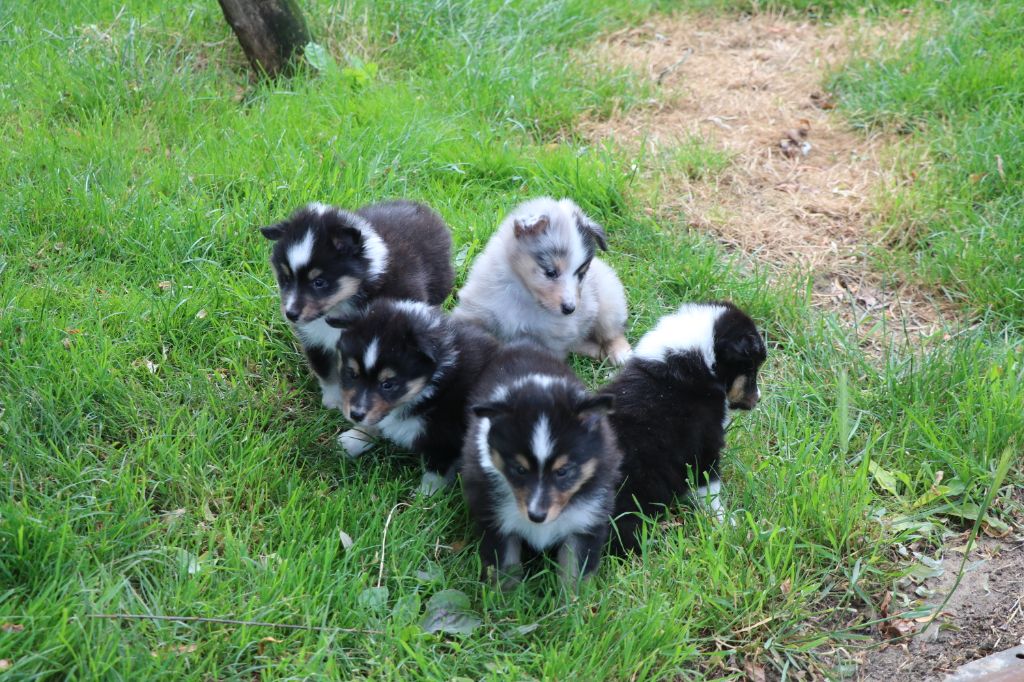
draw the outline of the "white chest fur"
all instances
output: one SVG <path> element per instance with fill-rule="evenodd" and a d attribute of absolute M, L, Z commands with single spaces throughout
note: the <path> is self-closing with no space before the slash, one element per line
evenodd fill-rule
<path fill-rule="evenodd" d="M 332 349 L 336 347 L 341 334 L 341 330 L 328 325 L 323 317 L 314 321 L 305 323 L 294 323 L 292 327 L 305 346 L 327 348 Z"/>
<path fill-rule="evenodd" d="M 399 445 L 406 448 L 412 448 L 416 440 L 426 430 L 426 422 L 419 416 L 402 416 L 397 414 L 398 410 L 390 413 L 376 425 L 381 433 L 390 440 Z"/>
<path fill-rule="evenodd" d="M 581 502 L 575 502 L 561 513 L 554 521 L 540 524 L 534 523 L 523 517 L 513 496 L 506 486 L 502 486 L 501 499 L 497 504 L 497 516 L 502 533 L 513 534 L 521 537 L 536 550 L 540 551 L 562 543 L 571 535 L 584 532 L 593 527 L 602 513 L 602 506 L 598 500 L 589 500 Z"/>

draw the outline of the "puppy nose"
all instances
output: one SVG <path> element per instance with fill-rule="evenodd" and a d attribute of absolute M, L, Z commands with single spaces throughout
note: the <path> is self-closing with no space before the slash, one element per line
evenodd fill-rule
<path fill-rule="evenodd" d="M 546 519 L 547 515 L 547 511 L 545 510 L 541 512 L 533 510 L 529 510 L 528 513 L 529 520 L 535 523 L 542 523 Z"/>
<path fill-rule="evenodd" d="M 285 312 L 287 319 L 293 322 L 297 321 L 300 316 L 300 312 L 297 310 L 287 309 Z"/>
<path fill-rule="evenodd" d="M 575 304 L 571 303 L 567 303 L 563 302 L 561 305 L 561 310 L 564 315 L 569 315 L 573 313 L 576 308 Z"/>
<path fill-rule="evenodd" d="M 354 423 L 358 423 L 362 421 L 366 416 L 366 412 L 361 410 L 353 409 L 350 412 L 350 418 Z"/>

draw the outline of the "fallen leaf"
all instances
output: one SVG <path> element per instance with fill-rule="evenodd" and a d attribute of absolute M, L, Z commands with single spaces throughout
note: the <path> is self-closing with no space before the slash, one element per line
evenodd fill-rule
<path fill-rule="evenodd" d="M 66 328 L 64 331 L 68 334 L 75 335 L 79 334 L 81 333 L 81 329 L 77 328 Z"/>
<path fill-rule="evenodd" d="M 398 623 L 411 623 L 416 619 L 420 611 L 420 597 L 415 593 L 400 596 L 396 601 L 391 611 L 391 619 Z"/>
<path fill-rule="evenodd" d="M 986 515 L 983 520 L 982 525 L 982 531 L 990 537 L 997 538 L 1005 538 L 1011 533 L 1012 529 L 1010 526 L 999 520 Z"/>
<path fill-rule="evenodd" d="M 196 314 L 195 318 L 201 320 L 206 318 L 208 313 L 205 309 L 200 309 Z"/>
<path fill-rule="evenodd" d="M 20 632 L 24 630 L 24 625 L 20 624 L 8 623 L 3 623 L 0 627 L 0 631 L 7 633 L 13 633 Z"/>
<path fill-rule="evenodd" d="M 161 515 L 160 520 L 165 523 L 171 523 L 181 518 L 186 514 L 186 510 L 184 508 L 181 508 L 170 511 L 166 511 Z"/>
<path fill-rule="evenodd" d="M 8 659 L 0 659 L 0 671 L 4 671 L 10 668 L 14 664 Z"/>
<path fill-rule="evenodd" d="M 339 531 L 339 539 L 344 549 L 350 549 L 353 544 L 353 540 L 348 534 L 343 531 Z"/>
<path fill-rule="evenodd" d="M 430 584 L 438 584 L 444 582 L 444 574 L 443 570 L 439 564 L 433 561 L 428 560 L 424 569 L 416 571 L 416 577 L 421 581 Z"/>
<path fill-rule="evenodd" d="M 530 633 L 539 628 L 539 623 L 535 622 L 525 625 L 519 626 L 515 628 L 516 632 L 521 635 L 525 635 Z"/>
<path fill-rule="evenodd" d="M 744 663 L 744 671 L 749 682 L 766 682 L 766 675 L 763 667 L 755 662 L 747 659 Z"/>
<path fill-rule="evenodd" d="M 65 349 L 70 349 L 72 345 L 71 339 L 69 337 L 65 337 L 62 341 L 62 345 L 63 345 Z"/>
<path fill-rule="evenodd" d="M 388 587 L 382 586 L 380 587 L 372 587 L 364 589 L 357 597 L 357 604 L 365 610 L 377 613 L 383 612 L 386 608 L 389 595 Z"/>
<path fill-rule="evenodd" d="M 57 242 L 53 245 L 53 249 L 58 252 L 62 251 L 66 245 L 62 242 Z"/>
<path fill-rule="evenodd" d="M 280 640 L 270 636 L 266 636 L 260 640 L 257 644 L 257 650 L 259 656 L 263 656 L 265 652 L 265 648 L 267 643 L 282 643 L 283 640 Z"/>
<path fill-rule="evenodd" d="M 905 637 L 914 633 L 917 629 L 917 625 L 913 620 L 896 618 L 879 623 L 879 631 L 882 636 L 887 639 L 897 639 Z"/>
<path fill-rule="evenodd" d="M 813 105 L 822 110 L 830 110 L 835 108 L 835 104 L 832 98 L 834 96 L 830 93 L 813 92 L 810 96 Z"/>
<path fill-rule="evenodd" d="M 780 584 L 780 588 L 781 592 L 785 595 L 789 595 L 791 591 L 791 580 L 787 578 Z"/>
<path fill-rule="evenodd" d="M 459 590 L 449 589 L 437 593 L 431 597 L 427 604 L 426 612 L 421 622 L 421 626 L 427 633 L 443 632 L 457 634 L 469 634 L 481 624 L 481 620 L 471 611 L 469 597 Z"/>
<path fill-rule="evenodd" d="M 164 281 L 160 281 L 157 286 L 162 290 L 169 290 L 172 286 L 172 282 L 166 280 Z"/>

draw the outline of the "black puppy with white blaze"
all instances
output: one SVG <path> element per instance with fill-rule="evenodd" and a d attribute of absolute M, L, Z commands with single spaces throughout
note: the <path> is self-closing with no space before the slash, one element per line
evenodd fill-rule
<path fill-rule="evenodd" d="M 573 582 L 596 571 L 610 528 L 610 515 L 619 478 L 620 455 L 607 416 L 614 402 L 609 395 L 592 395 L 559 357 L 530 342 L 517 342 L 503 348 L 482 376 L 473 392 L 470 423 L 463 452 L 461 473 L 465 498 L 482 536 L 480 551 L 485 573 L 496 565 L 500 582 L 507 587 L 519 579 L 524 545 L 535 552 L 556 551 L 562 579 Z"/>
<path fill-rule="evenodd" d="M 612 546 L 619 552 L 638 548 L 641 519 L 635 512 L 657 516 L 677 498 L 691 493 L 691 480 L 699 487 L 692 493 L 698 502 L 706 502 L 719 521 L 725 518 L 720 498 L 719 459 L 732 409 L 752 410 L 761 396 L 757 384 L 758 370 L 766 358 L 765 342 L 752 319 L 731 303 L 684 304 L 676 313 L 664 317 L 638 343 L 632 357 L 602 393 L 615 398 L 616 409 L 610 418 L 623 452 L 623 483 L 616 496 L 615 521 L 618 539 Z"/>
<path fill-rule="evenodd" d="M 336 347 L 344 321 L 374 297 L 388 297 L 421 301 L 434 305 L 442 303 L 453 288 L 454 273 L 451 263 L 451 232 L 439 215 L 424 204 L 400 200 L 367 206 L 353 212 L 317 203 L 299 209 L 288 220 L 260 229 L 263 235 L 274 242 L 271 261 L 280 288 L 282 312 L 301 342 L 309 363 L 320 383 L 325 408 L 341 408 L 341 398 Z"/>
<path fill-rule="evenodd" d="M 426 495 L 432 494 L 454 479 L 456 463 L 461 452 L 467 425 L 467 403 L 469 393 L 481 372 L 497 351 L 498 341 L 477 326 L 452 320 L 437 308 L 415 301 L 377 298 L 349 321 L 340 337 L 342 412 L 357 428 L 340 435 L 339 440 L 350 456 L 358 456 L 370 446 L 351 432 L 359 430 L 378 432 L 396 444 L 421 454 L 426 468 L 419 491 Z"/>

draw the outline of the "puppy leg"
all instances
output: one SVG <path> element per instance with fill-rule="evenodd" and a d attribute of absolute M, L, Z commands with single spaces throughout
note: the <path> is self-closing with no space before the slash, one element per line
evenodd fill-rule
<path fill-rule="evenodd" d="M 726 511 L 721 499 L 721 493 L 722 485 L 720 479 L 716 478 L 708 480 L 707 485 L 698 486 L 694 494 L 694 498 L 697 504 L 704 506 L 710 513 L 717 522 L 721 523 L 726 520 Z"/>
<path fill-rule="evenodd" d="M 600 350 L 600 357 L 618 365 L 624 364 L 631 353 L 631 347 L 625 336 L 625 325 L 628 314 L 625 293 L 621 283 L 612 269 L 601 261 L 595 259 L 592 265 L 590 276 L 597 293 L 598 311 L 592 336 Z"/>
<path fill-rule="evenodd" d="M 594 358 L 600 360 L 604 359 L 604 353 L 601 345 L 592 339 L 587 339 L 578 343 L 571 348 L 572 352 Z"/>
<path fill-rule="evenodd" d="M 322 404 L 325 408 L 342 410 L 342 396 L 340 380 L 337 367 L 338 363 L 337 353 L 332 349 L 311 346 L 304 349 L 310 366 L 319 381 L 322 394 Z"/>
<path fill-rule="evenodd" d="M 379 435 L 379 431 L 374 427 L 362 426 L 352 428 L 341 433 L 338 437 L 338 443 L 344 450 L 347 456 L 354 458 L 358 457 L 372 447 L 375 438 Z"/>
<path fill-rule="evenodd" d="M 568 537 L 559 549 L 558 553 L 559 573 L 563 584 L 574 588 L 581 578 L 584 579 L 592 575 L 597 569 L 600 562 L 602 549 L 607 539 L 608 533 L 607 526 L 602 526 L 600 531 L 587 534 L 574 534 Z"/>
<path fill-rule="evenodd" d="M 483 580 L 494 583 L 502 591 L 510 590 L 521 582 L 523 572 L 521 560 L 522 542 L 518 536 L 503 536 L 491 529 L 484 529 L 483 535 L 480 546 L 481 559 L 483 566 Z"/>
<path fill-rule="evenodd" d="M 452 466 L 443 474 L 439 472 L 428 469 L 423 473 L 418 491 L 419 496 L 430 497 L 442 490 L 453 482 L 455 478 L 456 467 Z"/>

